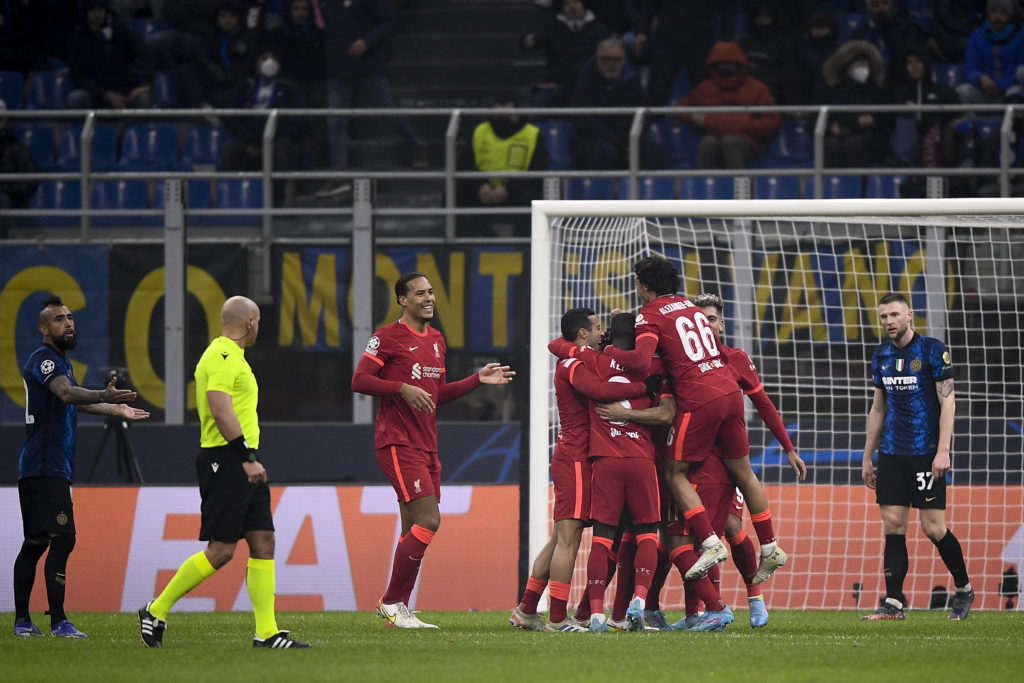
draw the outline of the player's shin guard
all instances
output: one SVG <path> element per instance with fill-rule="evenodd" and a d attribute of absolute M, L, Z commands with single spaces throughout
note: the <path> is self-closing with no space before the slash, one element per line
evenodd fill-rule
<path fill-rule="evenodd" d="M 277 634 L 279 630 L 276 622 L 275 609 L 275 599 L 276 585 L 274 560 L 250 558 L 247 564 L 246 582 L 248 593 L 252 602 L 256 628 L 256 634 L 259 638 L 264 640 Z"/>
<path fill-rule="evenodd" d="M 883 571 L 886 588 L 886 597 L 899 601 L 905 605 L 905 600 L 903 592 L 903 586 L 908 569 L 909 561 L 905 534 L 886 534 L 885 539 L 883 561 Z"/>
<path fill-rule="evenodd" d="M 409 533 L 404 536 L 396 548 L 393 564 L 391 581 L 381 601 L 386 604 L 394 604 L 400 602 L 407 604 L 416 581 L 422 560 L 426 549 L 436 533 L 414 523 Z"/>
<path fill-rule="evenodd" d="M 47 543 L 35 543 L 25 540 L 14 564 L 13 577 L 15 616 L 15 621 L 31 621 L 29 607 L 30 597 L 35 579 L 38 561 L 46 551 Z"/>
<path fill-rule="evenodd" d="M 66 566 L 70 555 L 75 546 L 76 538 L 74 534 L 60 534 L 50 538 L 49 549 L 44 565 L 44 570 L 51 627 L 67 619 L 64 610 L 64 605 L 66 589 Z"/>
<path fill-rule="evenodd" d="M 961 546 L 952 531 L 948 530 L 942 539 L 934 543 L 944 563 L 951 575 L 957 588 L 964 588 L 970 583 Z"/>
<path fill-rule="evenodd" d="M 171 608 L 183 596 L 216 572 L 205 552 L 200 551 L 184 561 L 170 581 L 161 593 L 149 606 L 149 612 L 155 617 L 162 620 L 166 620 Z"/>
<path fill-rule="evenodd" d="M 658 540 L 656 532 L 637 535 L 637 549 L 634 564 L 634 571 L 635 577 L 633 595 L 644 599 L 645 603 L 657 568 L 658 558 Z"/>

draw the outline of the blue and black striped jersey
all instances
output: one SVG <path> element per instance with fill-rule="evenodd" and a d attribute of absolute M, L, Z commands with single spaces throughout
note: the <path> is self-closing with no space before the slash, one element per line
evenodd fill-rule
<path fill-rule="evenodd" d="M 19 454 L 19 479 L 42 476 L 59 477 L 72 481 L 73 476 L 77 413 L 75 405 L 65 403 L 49 389 L 49 383 L 58 376 L 66 375 L 73 386 L 77 386 L 70 361 L 45 343 L 33 352 L 23 368 L 23 380 L 26 392 L 26 425 L 27 439 Z"/>
<path fill-rule="evenodd" d="M 936 453 L 939 433 L 940 406 L 936 390 L 936 382 L 953 377 L 951 355 L 941 340 L 915 333 L 906 347 L 901 349 L 888 339 L 876 349 L 872 361 L 873 384 L 885 392 L 887 409 L 878 452 L 896 455 L 932 455 Z"/>

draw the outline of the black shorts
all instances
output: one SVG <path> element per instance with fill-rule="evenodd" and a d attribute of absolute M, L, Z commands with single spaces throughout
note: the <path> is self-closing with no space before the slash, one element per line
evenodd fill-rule
<path fill-rule="evenodd" d="M 201 525 L 199 540 L 235 543 L 250 531 L 274 531 L 269 486 L 264 482 L 257 484 L 250 483 L 238 456 L 226 447 L 202 448 L 196 460 L 196 468 L 201 497 Z"/>
<path fill-rule="evenodd" d="M 935 478 L 932 474 L 932 463 L 934 455 L 907 456 L 884 454 L 880 453 L 878 459 L 876 489 L 876 498 L 879 505 L 889 505 L 927 509 L 946 509 L 946 484 L 945 477 Z"/>
<path fill-rule="evenodd" d="M 20 504 L 25 538 L 47 537 L 57 534 L 76 534 L 75 527 L 70 483 L 62 477 L 33 477 L 18 480 Z"/>

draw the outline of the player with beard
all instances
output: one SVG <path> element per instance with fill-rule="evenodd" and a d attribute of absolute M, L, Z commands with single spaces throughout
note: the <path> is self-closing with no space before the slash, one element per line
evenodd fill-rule
<path fill-rule="evenodd" d="M 428 325 L 435 316 L 435 298 L 433 288 L 423 273 L 411 272 L 401 276 L 395 284 L 395 298 L 404 311 L 399 320 L 377 330 L 370 339 L 352 377 L 352 391 L 379 397 L 375 431 L 376 460 L 397 493 L 403 532 L 395 551 L 390 583 L 378 604 L 377 612 L 391 628 L 437 628 L 420 620 L 409 610 L 408 605 L 424 554 L 440 525 L 440 462 L 437 451 L 436 406 L 459 398 L 482 384 L 503 385 L 510 383 L 516 374 L 507 366 L 491 363 L 463 380 L 450 383 L 445 382 L 446 343 L 441 332 Z"/>
<path fill-rule="evenodd" d="M 43 342 L 30 356 L 22 371 L 26 394 L 26 441 L 19 454 L 19 495 L 24 531 L 24 542 L 14 564 L 13 577 L 15 608 L 15 636 L 41 636 L 42 632 L 32 623 L 29 604 L 39 559 L 49 550 L 44 566 L 51 636 L 86 638 L 67 618 L 64 608 L 67 562 L 76 540 L 70 485 L 74 477 L 77 411 L 129 420 L 140 420 L 149 416 L 148 412 L 126 405 L 137 397 L 135 391 L 116 388 L 116 377 L 102 390 L 85 389 L 77 384 L 67 352 L 75 348 L 77 341 L 73 314 L 59 297 L 52 296 L 43 301 L 38 318 L 38 327 Z"/>

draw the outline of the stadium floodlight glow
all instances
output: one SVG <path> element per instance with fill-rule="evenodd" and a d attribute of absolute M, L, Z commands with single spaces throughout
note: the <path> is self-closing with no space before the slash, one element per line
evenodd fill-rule
<path fill-rule="evenodd" d="M 1024 562 L 1024 545 L 1012 543 L 1024 501 L 1021 426 L 1024 422 L 1020 385 L 1024 378 L 1020 336 L 1024 320 L 1024 199 L 943 199 L 534 201 L 532 205 L 529 457 L 529 478 L 520 485 L 529 501 L 528 535 L 531 560 L 549 537 L 551 494 L 548 465 L 558 427 L 552 384 L 554 363 L 546 344 L 559 334 L 559 316 L 571 306 L 592 306 L 605 321 L 613 308 L 636 311 L 639 303 L 630 266 L 641 257 L 657 252 L 673 260 L 682 272 L 684 295 L 716 292 L 725 300 L 726 343 L 748 351 L 810 470 L 807 483 L 796 485 L 777 443 L 752 409 L 747 411 L 752 463 L 768 492 L 780 540 L 795 560 L 768 583 L 773 606 L 793 608 L 871 608 L 881 592 L 881 525 L 873 494 L 861 482 L 861 455 L 872 390 L 870 359 L 881 333 L 876 310 L 878 298 L 893 290 L 910 297 L 916 331 L 943 339 L 953 354 L 957 403 L 948 522 L 964 542 L 974 590 L 994 590 L 1007 563 Z M 914 565 L 906 586 L 913 607 L 923 607 L 934 584 L 949 584 L 949 576 L 913 516 L 907 539 Z M 723 597 L 729 605 L 746 597 L 730 564 L 723 572 Z M 674 569 L 663 607 L 680 608 L 681 592 Z M 581 596 L 586 553 L 580 553 L 571 604 Z M 982 596 L 981 607 L 995 607 L 996 603 Z"/>

